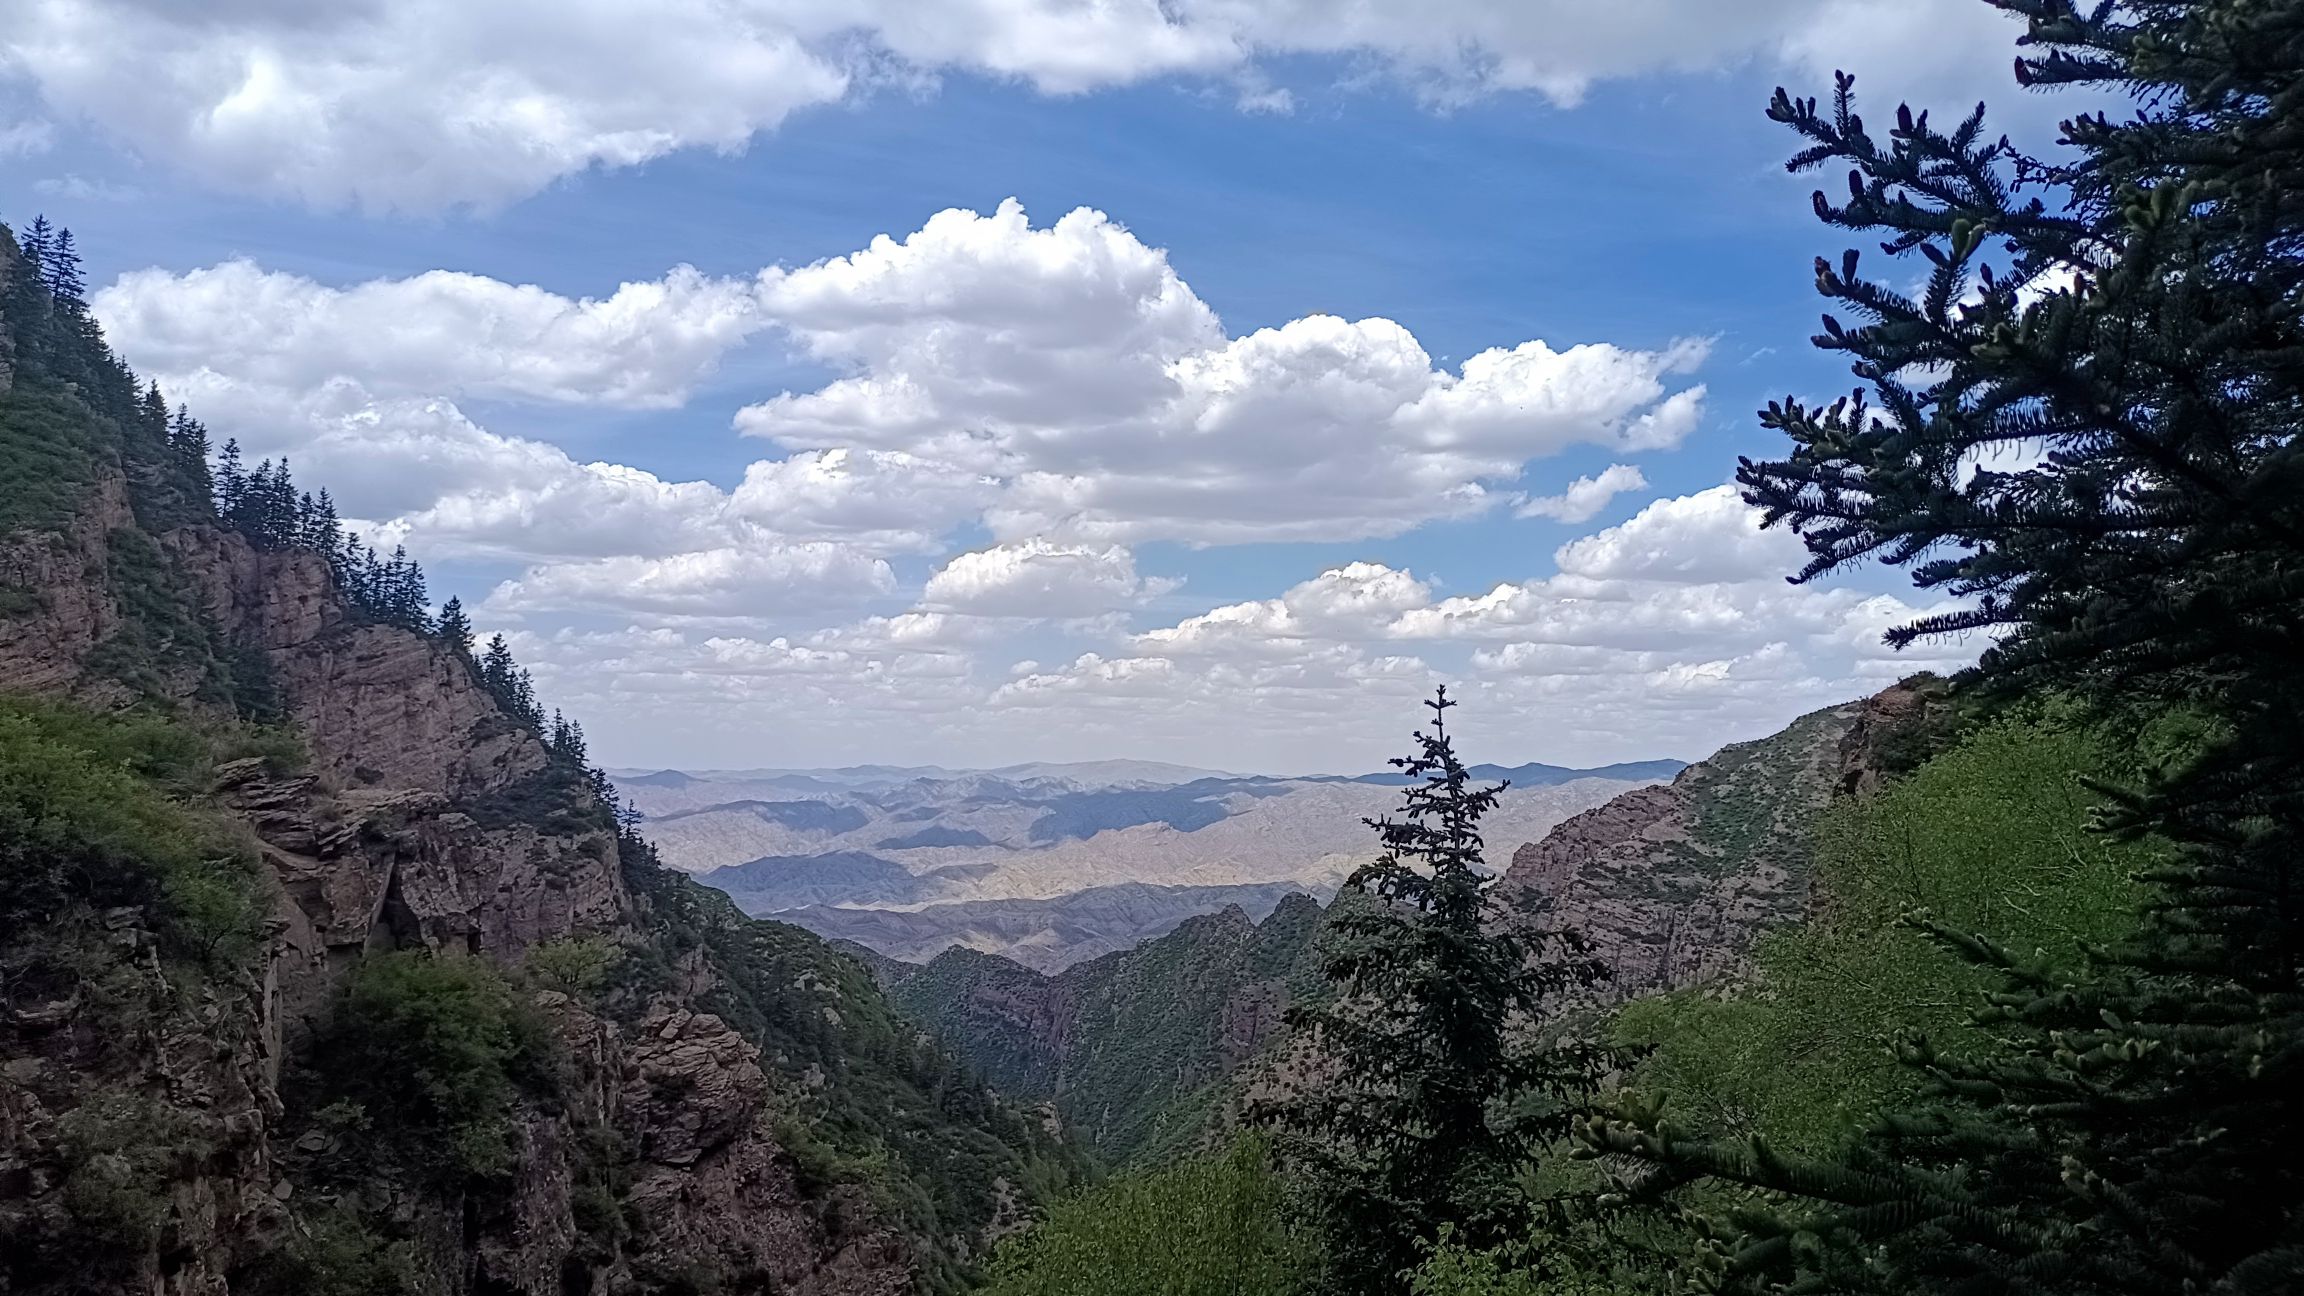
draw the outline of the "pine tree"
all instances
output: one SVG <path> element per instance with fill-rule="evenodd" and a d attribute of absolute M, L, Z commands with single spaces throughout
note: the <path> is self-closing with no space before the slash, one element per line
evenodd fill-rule
<path fill-rule="evenodd" d="M 85 310 L 85 285 L 79 256 L 70 228 L 56 230 L 52 243 L 39 256 L 42 283 L 58 305 L 76 311 Z"/>
<path fill-rule="evenodd" d="M 221 450 L 213 476 L 217 510 L 220 517 L 228 525 L 234 525 L 242 505 L 247 486 L 246 476 L 243 469 L 241 451 L 236 438 L 228 438 Z"/>
<path fill-rule="evenodd" d="M 1332 1002 L 1293 1006 L 1287 1021 L 1316 1042 L 1323 1064 L 1307 1085 L 1251 1108 L 1251 1117 L 1290 1134 L 1288 1148 L 1322 1198 L 1332 1271 L 1343 1292 L 1390 1293 L 1444 1227 L 1473 1245 L 1500 1242 L 1526 1225 L 1526 1201 L 1515 1176 L 1546 1141 L 1562 1138 L 1603 1077 L 1602 1053 L 1578 1044 L 1517 1039 L 1566 992 L 1604 980 L 1605 973 L 1573 932 L 1541 930 L 1512 908 L 1483 864 L 1479 825 L 1506 786 L 1477 787 L 1455 753 L 1444 722 L 1451 703 L 1443 687 L 1431 703 L 1432 727 L 1415 735 L 1419 754 L 1390 762 L 1411 777 L 1400 817 L 1369 821 L 1385 852 L 1350 876 L 1328 920 L 1319 950 L 1322 973 L 1340 992 Z"/>
<path fill-rule="evenodd" d="M 21 253 L 32 269 L 35 281 L 46 287 L 45 265 L 52 252 L 55 239 L 55 229 L 43 214 L 37 214 L 27 227 L 19 244 Z"/>
<path fill-rule="evenodd" d="M 451 596 L 442 606 L 436 622 L 437 633 L 452 653 L 468 659 L 473 655 L 473 626 L 463 608 L 459 597 Z"/>
<path fill-rule="evenodd" d="M 1650 1162 L 1656 1191 L 1708 1174 L 1788 1194 L 1789 1208 L 1752 1218 L 1727 1267 L 1736 1285 L 1797 1290 L 2022 1294 L 2294 1291 L 2304 1270 L 2304 875 L 2304 461 L 2304 201 L 2304 5 L 2246 0 L 2133 0 L 2080 10 L 2066 0 L 1994 0 L 2030 20 L 2021 82 L 2103 87 L 2134 99 L 2133 117 L 2084 116 L 2065 123 L 2070 159 L 2040 160 L 1985 134 L 1981 107 L 1947 132 L 1905 109 L 1882 140 L 1857 116 L 1845 76 L 1829 111 L 1778 92 L 1769 114 L 1809 140 L 1794 169 L 1842 163 L 1854 172 L 1846 201 L 1814 200 L 1827 224 L 1884 234 L 1890 254 L 1919 253 L 1932 271 L 1916 296 L 1860 276 L 1856 253 L 1817 267 L 1819 291 L 1860 318 L 1852 327 L 1828 316 L 1817 346 L 1846 353 L 1869 392 L 1820 409 L 1785 400 L 1762 414 L 1794 446 L 1788 459 L 1740 466 L 1746 498 L 1801 535 L 1813 556 L 1802 581 L 1874 556 L 1969 604 L 1892 632 L 1896 645 L 1926 634 L 1995 630 L 1975 682 L 2053 688 L 2121 709 L 2184 704 L 2215 717 L 2214 736 L 2138 788 L 2105 788 L 2109 831 L 2158 834 L 2178 848 L 2134 941 L 2064 970 L 1916 917 L 1940 942 L 2001 974 L 1976 1043 L 1955 1057 L 1923 1037 L 1899 1045 L 1932 1089 L 1837 1162 L 1794 1162 L 1761 1145 L 1690 1142 L 1648 1116 L 1587 1126 L 1590 1146 Z"/>
<path fill-rule="evenodd" d="M 209 462 L 211 450 L 207 429 L 199 421 L 191 418 L 185 406 L 180 403 L 170 425 L 169 445 L 178 465 L 178 472 L 187 495 L 201 512 L 213 515 L 216 510 L 214 477 Z"/>
<path fill-rule="evenodd" d="M 513 679 L 517 668 L 506 640 L 500 633 L 491 637 L 479 662 L 481 684 L 507 712 L 513 711 Z"/>
<path fill-rule="evenodd" d="M 323 487 L 315 498 L 309 521 L 301 540 L 302 546 L 332 556 L 339 547 L 341 536 L 341 522 L 331 493 Z"/>

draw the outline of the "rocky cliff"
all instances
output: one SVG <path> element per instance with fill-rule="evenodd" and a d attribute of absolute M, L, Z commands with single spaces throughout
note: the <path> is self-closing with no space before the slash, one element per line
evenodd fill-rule
<path fill-rule="evenodd" d="M 261 549 L 161 486 L 115 387 L 136 388 L 107 353 L 25 304 L 20 263 L 0 227 L 0 353 L 0 694 L 71 700 L 71 714 L 163 714 L 161 732 L 201 744 L 200 786 L 167 786 L 168 800 L 228 826 L 222 850 L 260 860 L 261 940 L 245 954 L 188 960 L 182 949 L 193 892 L 98 910 L 68 894 L 33 921 L 0 926 L 0 1290 L 205 1296 L 274 1290 L 520 1294 L 706 1291 L 889 1294 L 949 1285 L 1001 1226 L 1031 1168 L 1057 1156 L 1031 1120 L 995 1102 L 897 1020 L 862 966 L 796 930 L 751 921 L 667 871 L 614 820 L 582 776 L 480 686 L 470 658 L 434 637 L 367 619 L 340 593 L 328 558 L 298 547 Z M 521 1080 L 502 1157 L 483 1173 L 440 1173 L 457 1149 L 374 1154 L 392 1114 L 335 1092 L 325 1061 L 349 979 L 391 950 L 470 959 L 516 999 L 509 1012 L 549 1037 L 524 1046 L 539 1074 Z M 20 867 L 28 852 L 111 848 L 41 838 L 8 786 L 0 792 L 0 867 Z M 573 949 L 619 970 L 599 984 L 554 988 L 538 960 Z"/>
<path fill-rule="evenodd" d="M 1923 678 L 1867 698 L 1811 713 L 1765 739 L 1731 745 L 1681 772 L 1672 783 L 1639 789 L 1570 819 L 1513 853 L 1503 884 L 1533 893 L 1541 923 L 1581 930 L 1611 971 L 1605 997 L 1630 997 L 1742 976 L 1753 940 L 1764 928 L 1799 919 L 1808 900 L 1810 834 L 1820 813 L 1838 795 L 1871 790 L 1946 707 L 1941 688 Z"/>

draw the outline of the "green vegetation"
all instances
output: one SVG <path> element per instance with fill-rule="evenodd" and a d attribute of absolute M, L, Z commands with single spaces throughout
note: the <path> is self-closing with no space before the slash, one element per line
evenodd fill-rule
<path fill-rule="evenodd" d="M 623 951 L 611 941 L 598 936 L 579 936 L 540 944 L 527 951 L 524 968 L 542 986 L 588 1002 L 593 1001 L 605 991 L 611 975 L 623 959 Z"/>
<path fill-rule="evenodd" d="M 1272 1168 L 1266 1140 L 1242 1135 L 1218 1153 L 1112 1181 L 1052 1206 L 1043 1222 L 1002 1244 L 983 1296 L 1296 1296 L 1320 1290 L 1320 1250 L 1316 1239 L 1294 1224 L 1282 1181 Z"/>
<path fill-rule="evenodd" d="M 266 1252 L 245 1271 L 232 1276 L 232 1292 L 255 1296 L 411 1296 L 420 1290 L 414 1246 L 406 1240 L 388 1240 L 352 1211 L 331 1207 L 297 1219 L 285 1244 Z"/>
<path fill-rule="evenodd" d="M 94 489 L 101 468 L 104 443 L 95 414 L 73 396 L 24 383 L 0 395 L 0 536 L 15 531 L 55 531 L 67 525 Z"/>
<path fill-rule="evenodd" d="M 1037 1118 L 1000 1100 L 956 1060 L 896 1013 L 865 966 L 797 927 L 745 917 L 727 897 L 662 866 L 646 841 L 627 827 L 619 836 L 627 882 L 646 903 L 651 936 L 617 971 L 618 1003 L 635 1004 L 649 989 L 669 984 L 674 960 L 691 951 L 705 957 L 720 982 L 701 1004 L 762 1049 L 762 1064 L 780 1077 L 779 1140 L 797 1159 L 805 1188 L 819 1191 L 843 1182 L 861 1183 L 904 1233 L 921 1241 L 928 1285 L 938 1292 L 961 1290 L 975 1277 L 971 1261 L 999 1209 L 994 1184 L 1023 1201 L 1048 1200 L 1077 1175 L 1078 1154 L 1040 1129 Z"/>
<path fill-rule="evenodd" d="M 1877 556 L 1963 602 L 1890 632 L 1892 644 L 1939 632 L 1995 631 L 1976 678 L 2003 695 L 2073 696 L 2115 724 L 2182 710 L 2202 723 L 2129 779 L 2099 783 L 2100 825 L 2125 839 L 2161 839 L 2134 936 L 2067 956 L 2110 901 L 2074 884 L 2032 923 L 2023 911 L 2050 901 L 1995 878 L 1966 920 L 1915 914 L 1913 926 L 1975 966 L 1991 993 L 1967 1024 L 1947 1029 L 1919 1004 L 1896 1042 L 1916 1086 L 1845 1146 L 1803 1157 L 1760 1138 L 1687 1137 L 1644 1102 L 1580 1130 L 1591 1151 L 1644 1165 L 1639 1195 L 1688 1198 L 1738 1188 L 1766 1194 L 1709 1248 L 1722 1283 L 1737 1290 L 2014 1294 L 2291 1291 L 2304 1262 L 2304 915 L 2294 899 L 2304 834 L 2304 627 L 2304 492 L 2298 491 L 2298 419 L 2304 403 L 2304 166 L 2289 146 L 2304 112 L 2304 9 L 2252 0 L 2114 0 L 2082 11 L 2061 0 L 1995 0 L 2030 20 L 2018 79 L 2033 86 L 2082 86 L 2129 101 L 2135 111 L 2069 120 L 2054 156 L 2031 156 L 1986 132 L 1982 106 L 1949 127 L 1902 107 L 1884 138 L 1857 116 L 1845 76 L 1828 108 L 1778 92 L 1769 114 L 1803 139 L 1792 168 L 1847 167 L 1847 197 L 1814 199 L 1820 218 L 1930 263 L 1917 294 L 1860 275 L 1858 252 L 1817 264 L 1817 289 L 1857 322 L 1828 317 L 1818 346 L 1847 353 L 1866 390 L 1824 408 L 1785 400 L 1762 415 L 1792 442 L 1788 458 L 1740 466 L 1746 498 L 1798 532 L 1812 554 L 1803 581 Z M 1974 925 L 2024 920 L 2047 950 L 2016 948 Z M 1973 897 L 1979 855 L 1944 893 Z M 1888 840 L 1872 849 L 1889 866 L 1918 855 Z M 2016 855 L 2036 828 L 1993 846 Z M 2014 470 L 1975 467 L 2014 450 Z"/>
<path fill-rule="evenodd" d="M 27 1293 L 48 1293 L 62 1274 L 91 1279 L 127 1272 L 166 1226 L 168 1180 L 216 1154 L 215 1131 L 135 1085 L 82 1088 L 114 1067 L 126 1066 L 196 995 L 237 1006 L 255 985 L 247 969 L 260 948 L 268 890 L 245 837 L 229 821 L 200 805 L 215 752 L 232 734 L 148 713 L 99 714 L 62 702 L 0 696 L 0 993 L 0 1056 L 17 1059 L 18 1030 L 30 1031 L 62 1004 L 79 1032 L 74 1069 L 38 1064 L 9 1073 L 15 1111 L 54 1109 L 57 1192 L 41 1200 L 0 1199 L 0 1287 Z M 241 1047 L 228 1029 L 218 1042 Z"/>
<path fill-rule="evenodd" d="M 141 908 L 177 956 L 203 967 L 235 967 L 255 953 L 265 901 L 261 875 L 245 838 L 220 817 L 197 807 L 188 798 L 204 790 L 212 757 L 211 739 L 187 723 L 142 713 L 100 715 L 66 703 L 0 696 L 0 930 L 31 936 L 44 926 L 82 921 L 91 910 Z"/>
<path fill-rule="evenodd" d="M 497 968 L 484 959 L 413 950 L 370 956 L 355 969 L 327 1029 L 314 1045 L 314 1068 L 320 1091 L 340 1106 L 330 1119 L 360 1132 L 370 1159 L 418 1175 L 484 1178 L 511 1171 L 517 1158 L 517 1102 L 522 1096 L 549 1097 L 557 1085 L 557 1051 L 548 1027 Z"/>
<path fill-rule="evenodd" d="M 2081 965 L 2083 947 L 2112 942 L 2133 930 L 2140 891 L 2133 876 L 2162 855 L 2147 843 L 2119 843 L 2087 830 L 2092 797 L 2079 778 L 2125 773 L 2121 747 L 2105 734 L 2050 720 L 2007 718 L 1989 725 L 1874 798 L 1840 802 L 1818 826 L 1812 921 L 1763 936 L 1755 952 L 1756 988 L 1729 997 L 1693 990 L 1628 1004 L 1617 1019 L 1623 1042 L 1655 1049 L 1639 1071 L 1640 1086 L 1669 1096 L 1671 1112 L 1687 1127 L 1718 1135 L 1762 1134 L 1777 1147 L 1808 1153 L 1830 1151 L 1873 1120 L 1886 1103 L 1911 1098 L 1921 1078 L 1896 1062 L 1893 1043 L 1906 1028 L 1957 1039 L 1994 979 L 1902 920 L 1913 909 L 2069 969 Z"/>
<path fill-rule="evenodd" d="M 902 976 L 888 993 L 902 1012 L 934 1031 L 995 1089 L 1016 1101 L 1051 1103 L 1103 1165 L 1114 1169 L 1160 1162 L 1197 1146 L 1230 1095 L 1228 1075 L 1250 1057 L 1243 1045 L 1277 1034 L 1279 1012 L 1290 999 L 1322 997 L 1327 989 L 1313 965 L 1312 949 L 1321 909 L 1306 895 L 1289 896 L 1259 925 L 1225 913 L 1196 917 L 1163 936 L 1046 977 L 998 956 L 957 948 Z M 1259 1023 L 1254 1041 L 1237 1034 L 1249 1020 Z M 1018 1001 L 1041 1005 L 1046 1011 L 1015 1013 Z M 1060 1040 L 1050 1029 L 1058 1016 L 1065 1021 Z"/>
<path fill-rule="evenodd" d="M 1385 853 L 1349 876 L 1319 942 L 1320 969 L 1337 993 L 1330 999 L 1291 1004 L 1288 1023 L 1318 1040 L 1321 1057 L 1279 1097 L 1250 1104 L 1249 1119 L 1284 1131 L 1287 1159 L 1318 1205 L 1330 1291 L 1384 1296 L 1446 1230 L 1474 1245 L 1500 1243 L 1517 1231 L 1524 1211 L 1517 1182 L 1591 1105 L 1610 1062 L 1604 1050 L 1566 1039 L 1530 1036 L 1511 1027 L 1553 1012 L 1563 994 L 1592 986 L 1606 975 L 1574 933 L 1542 930 L 1511 909 L 1483 861 L 1479 825 L 1503 788 L 1474 787 L 1446 732 L 1445 688 L 1431 701 L 1432 729 L 1416 734 L 1417 755 L 1393 761 L 1410 779 L 1399 818 L 1372 821 Z"/>

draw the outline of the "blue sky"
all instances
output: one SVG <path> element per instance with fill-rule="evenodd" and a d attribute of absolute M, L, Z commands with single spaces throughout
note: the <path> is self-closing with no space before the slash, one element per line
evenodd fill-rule
<path fill-rule="evenodd" d="M 1737 457 L 1776 449 L 1751 412 L 1771 397 L 1839 392 L 1844 369 L 1806 344 L 1818 317 L 1808 263 L 1843 246 L 1807 212 L 1812 179 L 1782 173 L 1791 138 L 1761 115 L 1773 84 L 1820 91 L 1831 67 L 1960 107 L 2003 84 L 2013 32 L 1972 0 L 1767 0 L 1741 21 L 1680 0 L 1625 4 L 1614 28 L 1587 7 L 1438 0 L 1397 24 L 1313 0 L 1131 6 L 1085 37 L 1064 0 L 858 5 L 852 27 L 813 28 L 800 2 L 688 7 L 656 33 L 605 2 L 561 11 L 562 48 L 511 40 L 535 14 L 515 0 L 461 5 L 455 21 L 306 19 L 256 0 L 185 16 L 121 0 L 42 0 L 22 32 L 0 35 L 0 218 L 45 211 L 79 233 L 105 325 L 130 361 L 260 454 L 284 453 L 505 633 L 612 764 L 705 766 L 1142 757 L 1271 770 L 1362 769 L 1400 745 L 1419 691 L 1452 681 L 1478 758 L 1573 763 L 1704 752 L 1973 649 L 1944 644 L 1892 661 L 1872 641 L 1918 602 L 1889 572 L 1790 591 L 1799 548 L 1721 491 Z M 1603 474 L 1620 489 L 1532 515 L 1527 504 Z M 2054 117 L 2035 100 L 2012 105 L 2017 130 Z"/>

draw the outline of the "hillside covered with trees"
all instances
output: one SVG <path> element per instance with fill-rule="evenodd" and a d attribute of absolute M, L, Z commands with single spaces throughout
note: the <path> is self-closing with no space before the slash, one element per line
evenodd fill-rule
<path fill-rule="evenodd" d="M 34 220 L 19 239 L 0 225 L 0 1011 L 0 1291 L 351 1294 L 958 1290 L 968 1285 L 991 1241 L 1071 1176 L 1077 1159 L 1035 1116 L 1002 1101 L 896 1015 L 864 966 L 798 929 L 744 918 L 726 899 L 661 866 L 588 758 L 580 724 L 544 710 L 501 637 L 480 648 L 456 598 L 434 607 L 417 563 L 344 533 L 327 492 L 300 488 L 284 462 L 253 466 L 112 355 L 84 302 L 71 235 Z"/>

